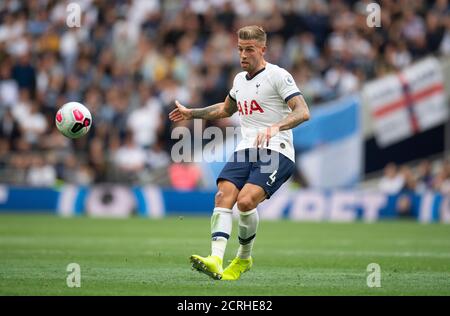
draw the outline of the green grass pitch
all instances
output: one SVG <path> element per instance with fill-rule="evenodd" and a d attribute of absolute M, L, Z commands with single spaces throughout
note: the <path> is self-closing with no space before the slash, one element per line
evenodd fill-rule
<path fill-rule="evenodd" d="M 214 281 L 191 269 L 188 258 L 192 254 L 207 255 L 210 250 L 209 217 L 175 217 L 156 220 L 142 218 L 118 219 L 68 218 L 46 215 L 0 215 L 0 295 L 175 295 L 180 296 L 191 295 L 286 295 L 290 296 L 317 295 L 450 295 L 450 226 L 439 224 L 424 225 L 414 222 L 342 223 L 302 223 L 283 220 L 279 221 L 261 221 L 253 253 L 255 262 L 253 269 L 236 282 Z M 81 270 L 81 288 L 69 288 L 66 283 L 67 274 L 66 268 L 69 263 L 79 263 Z M 369 263 L 378 263 L 381 268 L 381 288 L 369 288 L 366 281 L 369 274 L 366 269 Z M 235 221 L 224 263 L 233 258 L 237 249 L 237 224 Z"/>

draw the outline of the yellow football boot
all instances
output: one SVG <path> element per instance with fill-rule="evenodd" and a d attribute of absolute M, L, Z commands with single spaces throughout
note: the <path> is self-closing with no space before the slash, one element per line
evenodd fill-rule
<path fill-rule="evenodd" d="M 222 259 L 217 256 L 211 256 L 203 257 L 196 255 L 192 255 L 190 258 L 190 262 L 192 263 L 192 267 L 198 271 L 207 275 L 212 278 L 216 280 L 221 280 L 223 271 L 222 264 Z"/>
<path fill-rule="evenodd" d="M 238 257 L 236 257 L 230 264 L 229 266 L 224 269 L 222 276 L 222 280 L 237 280 L 240 278 L 241 274 L 247 271 L 249 271 L 253 264 L 253 260 L 251 256 L 249 259 L 242 259 Z"/>

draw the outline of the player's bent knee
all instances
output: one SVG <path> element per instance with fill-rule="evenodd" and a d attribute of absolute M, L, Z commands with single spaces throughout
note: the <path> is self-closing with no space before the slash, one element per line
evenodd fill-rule
<path fill-rule="evenodd" d="M 240 212 L 246 212 L 256 208 L 257 204 L 255 200 L 250 196 L 239 196 L 237 202 L 237 206 Z"/>
<path fill-rule="evenodd" d="M 225 196 L 224 192 L 219 190 L 219 192 L 218 190 L 215 196 L 215 200 L 216 204 L 222 202 L 223 202 L 224 198 L 225 200 Z"/>
<path fill-rule="evenodd" d="M 232 195 L 231 194 L 227 194 L 224 192 L 220 190 L 216 193 L 215 198 L 215 206 L 218 207 L 232 208 L 235 202 Z"/>

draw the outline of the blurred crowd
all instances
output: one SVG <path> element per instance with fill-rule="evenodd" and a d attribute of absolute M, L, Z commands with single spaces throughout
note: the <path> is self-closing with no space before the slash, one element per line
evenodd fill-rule
<path fill-rule="evenodd" d="M 424 193 L 430 191 L 438 192 L 445 196 L 450 196 L 450 158 L 443 161 L 438 161 L 434 165 L 430 160 L 426 159 L 421 161 L 414 167 L 406 165 L 399 166 L 392 162 L 387 164 L 384 169 L 383 175 L 378 184 L 378 189 L 382 192 L 391 195 L 399 195 L 396 207 L 398 213 L 406 217 L 412 216 L 413 204 L 413 196 L 418 193 Z"/>
<path fill-rule="evenodd" d="M 252 24 L 262 25 L 268 33 L 267 61 L 284 67 L 292 73 L 309 104 L 325 101 L 357 91 L 365 81 L 406 66 L 415 60 L 429 54 L 450 55 L 450 16 L 448 0 L 426 1 L 381 1 L 381 27 L 368 27 L 366 23 L 368 1 L 320 0 L 263 1 L 251 0 L 38 0 L 0 0 L 0 182 L 36 185 L 56 185 L 60 182 L 82 184 L 109 181 L 128 181 L 134 183 L 153 183 L 181 188 L 201 186 L 201 170 L 190 164 L 172 164 L 170 157 L 172 124 L 166 116 L 173 109 L 175 98 L 189 107 L 201 107 L 223 101 L 229 91 L 234 75 L 240 71 L 236 43 L 236 30 L 242 26 Z M 93 127 L 87 136 L 75 141 L 63 137 L 55 128 L 54 116 L 58 108 L 69 100 L 86 104 L 93 114 Z M 70 2 L 79 3 L 81 10 L 81 26 L 70 28 L 66 25 L 68 12 L 67 7 Z M 233 118 L 205 123 L 223 127 L 236 124 Z M 191 128 L 190 122 L 180 122 Z"/>

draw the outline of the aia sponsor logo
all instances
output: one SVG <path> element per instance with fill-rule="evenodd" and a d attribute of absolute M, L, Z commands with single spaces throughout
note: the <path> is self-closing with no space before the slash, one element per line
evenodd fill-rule
<path fill-rule="evenodd" d="M 243 102 L 243 106 L 239 100 L 238 105 L 238 109 L 239 115 L 251 115 L 255 112 L 264 113 L 264 111 L 260 105 L 258 104 L 256 100 L 252 100 L 249 105 L 247 101 L 245 101 Z"/>

